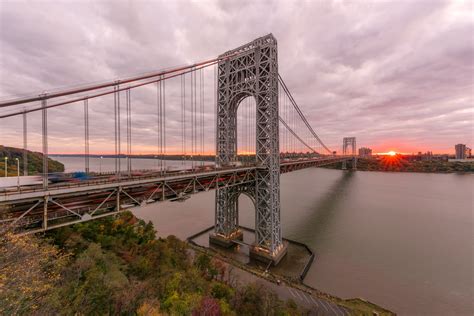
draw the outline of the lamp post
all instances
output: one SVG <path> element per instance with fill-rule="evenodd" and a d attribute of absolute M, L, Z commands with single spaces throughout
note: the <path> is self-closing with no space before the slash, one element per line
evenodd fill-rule
<path fill-rule="evenodd" d="M 19 158 L 15 158 L 15 159 L 17 163 L 17 188 L 19 191 L 20 187 L 20 167 Z"/>
<path fill-rule="evenodd" d="M 7 177 L 8 169 L 7 165 L 8 159 L 8 157 L 4 157 L 5 167 L 5 177 Z"/>
<path fill-rule="evenodd" d="M 100 159 L 100 160 L 99 174 L 101 174 L 102 168 L 102 162 L 103 156 L 101 156 Z"/>

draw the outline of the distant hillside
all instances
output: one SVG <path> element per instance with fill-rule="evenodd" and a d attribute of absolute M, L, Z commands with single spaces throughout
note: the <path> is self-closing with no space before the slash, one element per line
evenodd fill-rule
<path fill-rule="evenodd" d="M 16 148 L 12 147 L 7 147 L 0 145 L 0 176 L 4 176 L 4 157 L 8 157 L 8 176 L 17 176 L 17 163 L 15 159 L 19 157 L 20 163 L 20 175 L 23 175 L 23 149 Z M 37 152 L 27 151 L 28 165 L 28 174 L 31 175 L 42 173 L 43 168 L 42 165 L 43 157 L 42 153 Z M 48 158 L 48 172 L 64 172 L 64 165 L 58 161 Z"/>

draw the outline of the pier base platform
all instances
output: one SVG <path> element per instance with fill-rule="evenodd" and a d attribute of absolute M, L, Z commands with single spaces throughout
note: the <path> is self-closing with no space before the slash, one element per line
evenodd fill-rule
<path fill-rule="evenodd" d="M 237 230 L 239 231 L 233 233 L 230 237 L 226 237 L 218 234 L 213 233 L 209 235 L 209 240 L 210 244 L 212 244 L 220 246 L 226 248 L 230 248 L 236 245 L 237 244 L 233 241 L 236 240 L 242 241 L 243 239 L 243 233 L 241 230 Z"/>
<path fill-rule="evenodd" d="M 260 250 L 260 249 L 254 246 L 255 247 L 250 247 L 249 254 L 250 258 L 257 261 L 261 262 L 265 264 L 270 264 L 270 263 L 274 266 L 276 266 L 287 253 L 288 244 L 284 241 L 281 248 L 274 254 L 273 255 L 268 252 L 264 250 Z"/>

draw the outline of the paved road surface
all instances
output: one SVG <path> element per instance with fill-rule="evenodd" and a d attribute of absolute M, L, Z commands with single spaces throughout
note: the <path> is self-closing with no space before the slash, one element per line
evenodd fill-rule
<path fill-rule="evenodd" d="M 280 299 L 284 300 L 293 299 L 298 305 L 308 309 L 311 311 L 311 315 L 324 316 L 322 315 L 341 316 L 350 315 L 349 309 L 329 301 L 311 295 L 305 292 L 282 283 L 278 285 L 274 283 L 256 276 L 251 273 L 236 267 L 233 267 L 232 275 L 233 273 L 237 278 L 238 283 L 245 284 L 253 282 L 260 284 L 273 291 L 278 295 Z"/>

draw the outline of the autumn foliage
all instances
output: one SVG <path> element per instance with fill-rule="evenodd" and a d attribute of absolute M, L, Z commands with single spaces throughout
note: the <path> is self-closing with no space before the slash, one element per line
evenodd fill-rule
<path fill-rule="evenodd" d="M 45 238 L 37 236 L 20 237 L 9 234 L 3 237 L 0 252 L 0 314 L 7 315 L 174 315 L 298 315 L 302 313 L 295 305 L 282 302 L 275 295 L 264 288 L 253 284 L 238 286 L 231 268 L 227 263 L 212 258 L 205 254 L 191 252 L 185 243 L 173 236 L 156 239 L 153 224 L 136 219 L 130 212 L 116 218 L 112 217 L 51 231 Z"/>

